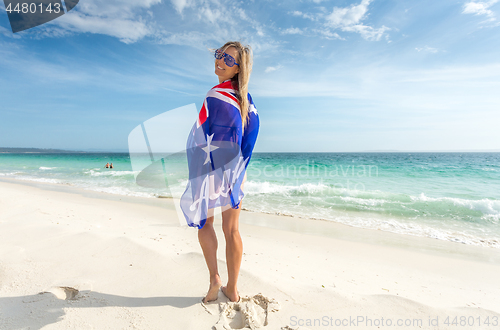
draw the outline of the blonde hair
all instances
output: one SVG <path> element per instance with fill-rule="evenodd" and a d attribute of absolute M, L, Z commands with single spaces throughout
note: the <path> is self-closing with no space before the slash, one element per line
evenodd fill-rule
<path fill-rule="evenodd" d="M 240 111 L 242 119 L 242 128 L 244 130 L 248 120 L 249 105 L 248 96 L 248 87 L 250 75 L 251 74 L 253 61 L 252 56 L 252 51 L 249 45 L 244 46 L 239 41 L 230 41 L 220 48 L 224 52 L 227 48 L 232 47 L 236 48 L 238 55 L 236 61 L 239 65 L 239 72 L 231 80 L 233 87 L 237 92 L 236 95 L 240 104 Z"/>

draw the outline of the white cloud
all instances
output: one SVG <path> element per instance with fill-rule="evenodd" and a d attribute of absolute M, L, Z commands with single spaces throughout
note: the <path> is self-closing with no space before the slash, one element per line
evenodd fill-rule
<path fill-rule="evenodd" d="M 66 35 L 68 31 L 72 32 L 91 33 L 108 35 L 116 38 L 125 43 L 132 43 L 154 33 L 150 16 L 147 12 L 148 9 L 157 4 L 161 3 L 161 0 L 144 0 L 140 1 L 130 0 L 88 0 L 86 1 L 80 1 L 75 9 L 53 21 L 40 31 L 41 36 L 56 36 Z M 57 27 L 62 27 L 65 31 L 58 31 Z M 144 10 L 145 17 L 141 16 Z"/>
<path fill-rule="evenodd" d="M 492 17 L 495 14 L 489 9 L 488 8 L 490 7 L 494 4 L 498 2 L 500 0 L 492 0 L 488 2 L 476 2 L 472 1 L 465 4 L 464 4 L 462 13 L 467 14 L 484 15 Z"/>
<path fill-rule="evenodd" d="M 76 12 L 71 15 L 65 15 L 60 18 L 59 25 L 73 31 L 89 33 L 103 34 L 118 38 L 121 41 L 125 43 L 132 43 L 137 41 L 148 35 L 152 32 L 146 24 L 140 21 L 129 20 L 125 19 L 111 18 L 103 19 L 99 17 L 86 15 Z"/>
<path fill-rule="evenodd" d="M 329 24 L 334 27 L 346 27 L 358 24 L 364 17 L 368 10 L 368 6 L 372 0 L 364 0 L 358 5 L 353 5 L 344 8 L 334 7 L 333 11 L 327 18 Z"/>
<path fill-rule="evenodd" d="M 133 0 L 88 0 L 84 1 L 80 1 L 75 9 L 89 15 L 103 17 L 131 18 L 138 18 L 138 12 L 142 9 L 147 9 L 157 4 L 161 4 L 161 0 L 143 0 L 139 1 Z"/>
<path fill-rule="evenodd" d="M 339 35 L 339 34 L 332 32 L 328 29 L 317 29 L 312 31 L 315 32 L 319 34 L 323 37 L 330 40 L 337 39 L 342 40 L 346 40 Z"/>
<path fill-rule="evenodd" d="M 332 13 L 326 16 L 327 26 L 347 32 L 352 32 L 359 33 L 365 40 L 379 41 L 386 31 L 390 30 L 390 28 L 383 26 L 379 28 L 375 28 L 363 24 L 362 21 L 367 17 L 368 7 L 372 0 L 362 0 L 360 4 L 342 8 L 334 7 Z"/>
<path fill-rule="evenodd" d="M 182 13 L 185 7 L 186 9 L 192 5 L 192 1 L 188 0 L 171 0 L 172 4 L 179 14 L 183 14 Z"/>
<path fill-rule="evenodd" d="M 255 29 L 256 32 L 259 37 L 263 37 L 265 35 L 264 31 L 267 29 L 259 22 L 249 17 L 246 13 L 242 8 L 236 8 L 232 10 L 239 15 L 241 19 L 247 22 L 251 25 L 251 27 Z"/>
<path fill-rule="evenodd" d="M 387 43 L 391 42 L 385 33 L 391 29 L 383 25 L 382 27 L 376 28 L 363 24 L 362 20 L 366 19 L 368 11 L 368 7 L 373 0 L 361 0 L 360 4 L 354 4 L 347 7 L 334 7 L 332 12 L 325 15 L 326 9 L 322 8 L 320 12 L 315 15 L 296 10 L 288 13 L 294 16 L 309 19 L 312 21 L 324 20 L 324 25 L 322 29 L 314 29 L 310 30 L 319 34 L 326 39 L 337 39 L 346 40 L 337 33 L 332 32 L 331 30 L 340 30 L 346 32 L 350 32 L 359 33 L 365 40 L 378 41 L 385 35 Z M 286 29 L 284 34 L 300 33 L 298 29 Z"/>
<path fill-rule="evenodd" d="M 471 2 L 464 4 L 464 8 L 462 13 L 468 14 L 487 15 L 491 15 L 493 14 L 491 10 L 486 9 L 487 7 L 484 3 L 480 3 Z"/>
<path fill-rule="evenodd" d="M 209 6 L 205 6 L 201 8 L 199 13 L 198 16 L 200 20 L 207 20 L 211 23 L 214 24 L 218 22 L 223 16 L 223 13 L 217 8 L 210 8 Z"/>
<path fill-rule="evenodd" d="M 163 44 L 184 45 L 189 45 L 196 48 L 201 49 L 206 49 L 209 45 L 209 41 L 213 40 L 213 36 L 210 40 L 207 35 L 201 32 L 197 31 L 189 31 L 191 32 L 173 33 L 164 33 L 160 38 L 159 43 Z M 225 39 L 220 38 L 219 43 L 223 44 Z"/>
<path fill-rule="evenodd" d="M 419 48 L 418 47 L 414 49 L 417 50 L 419 52 L 421 52 L 436 53 L 440 51 L 438 49 L 427 46 Z"/>
<path fill-rule="evenodd" d="M 20 33 L 13 33 L 9 28 L 5 28 L 1 26 L 0 27 L 0 35 L 3 35 L 7 37 L 17 39 L 21 38 L 22 37 L 18 34 Z"/>
<path fill-rule="evenodd" d="M 280 33 L 283 34 L 303 34 L 303 31 L 301 29 L 297 28 L 295 28 L 291 27 L 281 31 Z"/>
<path fill-rule="evenodd" d="M 242 8 L 240 3 L 229 0 L 171 0 L 174 5 L 177 4 L 176 11 L 173 16 L 167 21 L 158 21 L 157 27 L 154 33 L 157 41 L 164 44 L 182 44 L 200 48 L 213 47 L 213 45 L 223 43 L 229 40 L 239 40 L 253 46 L 264 41 L 261 39 L 271 39 L 268 34 L 269 28 L 259 20 L 252 10 L 247 12 Z"/>
<path fill-rule="evenodd" d="M 265 69 L 265 73 L 269 73 L 280 69 L 283 67 L 280 65 L 273 67 L 270 66 Z"/>
<path fill-rule="evenodd" d="M 375 41 L 379 41 L 386 31 L 390 30 L 390 28 L 383 26 L 380 28 L 376 29 L 372 27 L 363 25 L 362 24 L 358 24 L 358 25 L 347 26 L 342 28 L 343 31 L 360 33 L 362 37 L 366 40 Z"/>
<path fill-rule="evenodd" d="M 34 30 L 29 38 L 57 38 L 79 33 L 101 34 L 116 38 L 125 43 L 133 43 L 148 37 L 156 43 L 185 45 L 202 49 L 223 43 L 228 40 L 238 40 L 251 45 L 256 52 L 262 49 L 277 48 L 282 42 L 273 39 L 272 34 L 276 29 L 268 27 L 253 10 L 244 11 L 241 3 L 227 0 L 102 0 L 86 0 L 81 2 L 72 11 Z M 297 32 L 287 29 L 286 33 Z M 15 36 L 23 37 L 22 32 Z M 160 11 L 167 15 L 159 15 Z M 5 31 L 0 31 L 1 36 Z"/>
<path fill-rule="evenodd" d="M 317 18 L 313 15 L 301 12 L 302 11 L 294 11 L 289 13 L 291 14 L 291 15 L 304 18 L 313 21 L 317 20 Z"/>

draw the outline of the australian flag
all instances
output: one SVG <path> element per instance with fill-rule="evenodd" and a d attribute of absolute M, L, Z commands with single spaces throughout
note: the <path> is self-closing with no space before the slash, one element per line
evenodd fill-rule
<path fill-rule="evenodd" d="M 245 174 L 257 137 L 259 129 L 259 116 L 249 93 L 248 96 L 249 104 L 248 121 L 243 130 L 239 103 L 232 85 L 231 81 L 225 81 L 211 89 L 207 94 L 197 120 L 190 132 L 186 146 L 189 171 L 189 180 L 185 191 L 180 200 L 180 205 L 189 226 L 201 229 L 204 225 L 208 216 L 208 210 L 221 207 L 223 211 L 229 208 L 238 208 L 244 194 L 241 188 Z"/>

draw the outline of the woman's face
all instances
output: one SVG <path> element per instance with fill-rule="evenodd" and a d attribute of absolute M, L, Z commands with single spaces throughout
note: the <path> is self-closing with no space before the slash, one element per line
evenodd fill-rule
<path fill-rule="evenodd" d="M 219 78 L 220 83 L 226 80 L 233 78 L 239 71 L 239 66 L 234 64 L 231 68 L 225 64 L 224 57 L 220 59 L 215 59 L 215 73 Z M 239 59 L 238 56 L 238 52 L 236 48 L 230 45 L 224 52 L 233 57 L 238 64 Z"/>

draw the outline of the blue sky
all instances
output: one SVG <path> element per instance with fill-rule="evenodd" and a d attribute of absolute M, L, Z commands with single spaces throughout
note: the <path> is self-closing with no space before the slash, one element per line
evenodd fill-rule
<path fill-rule="evenodd" d="M 307 0 L 270 1 L 182 0 L 81 0 L 74 10 L 51 22 L 14 35 L 11 31 L 4 5 L 0 2 L 0 146 L 75 149 L 127 150 L 127 136 L 132 129 L 144 121 L 165 111 L 193 103 L 199 108 L 207 91 L 219 81 L 213 72 L 213 56 L 207 49 L 218 47 L 228 40 L 238 40 L 251 45 L 254 51 L 254 66 L 249 89 L 261 117 L 261 130 L 255 151 L 278 151 L 489 150 L 500 148 L 500 1 L 413 1 L 367 0 L 345 1 Z"/>

